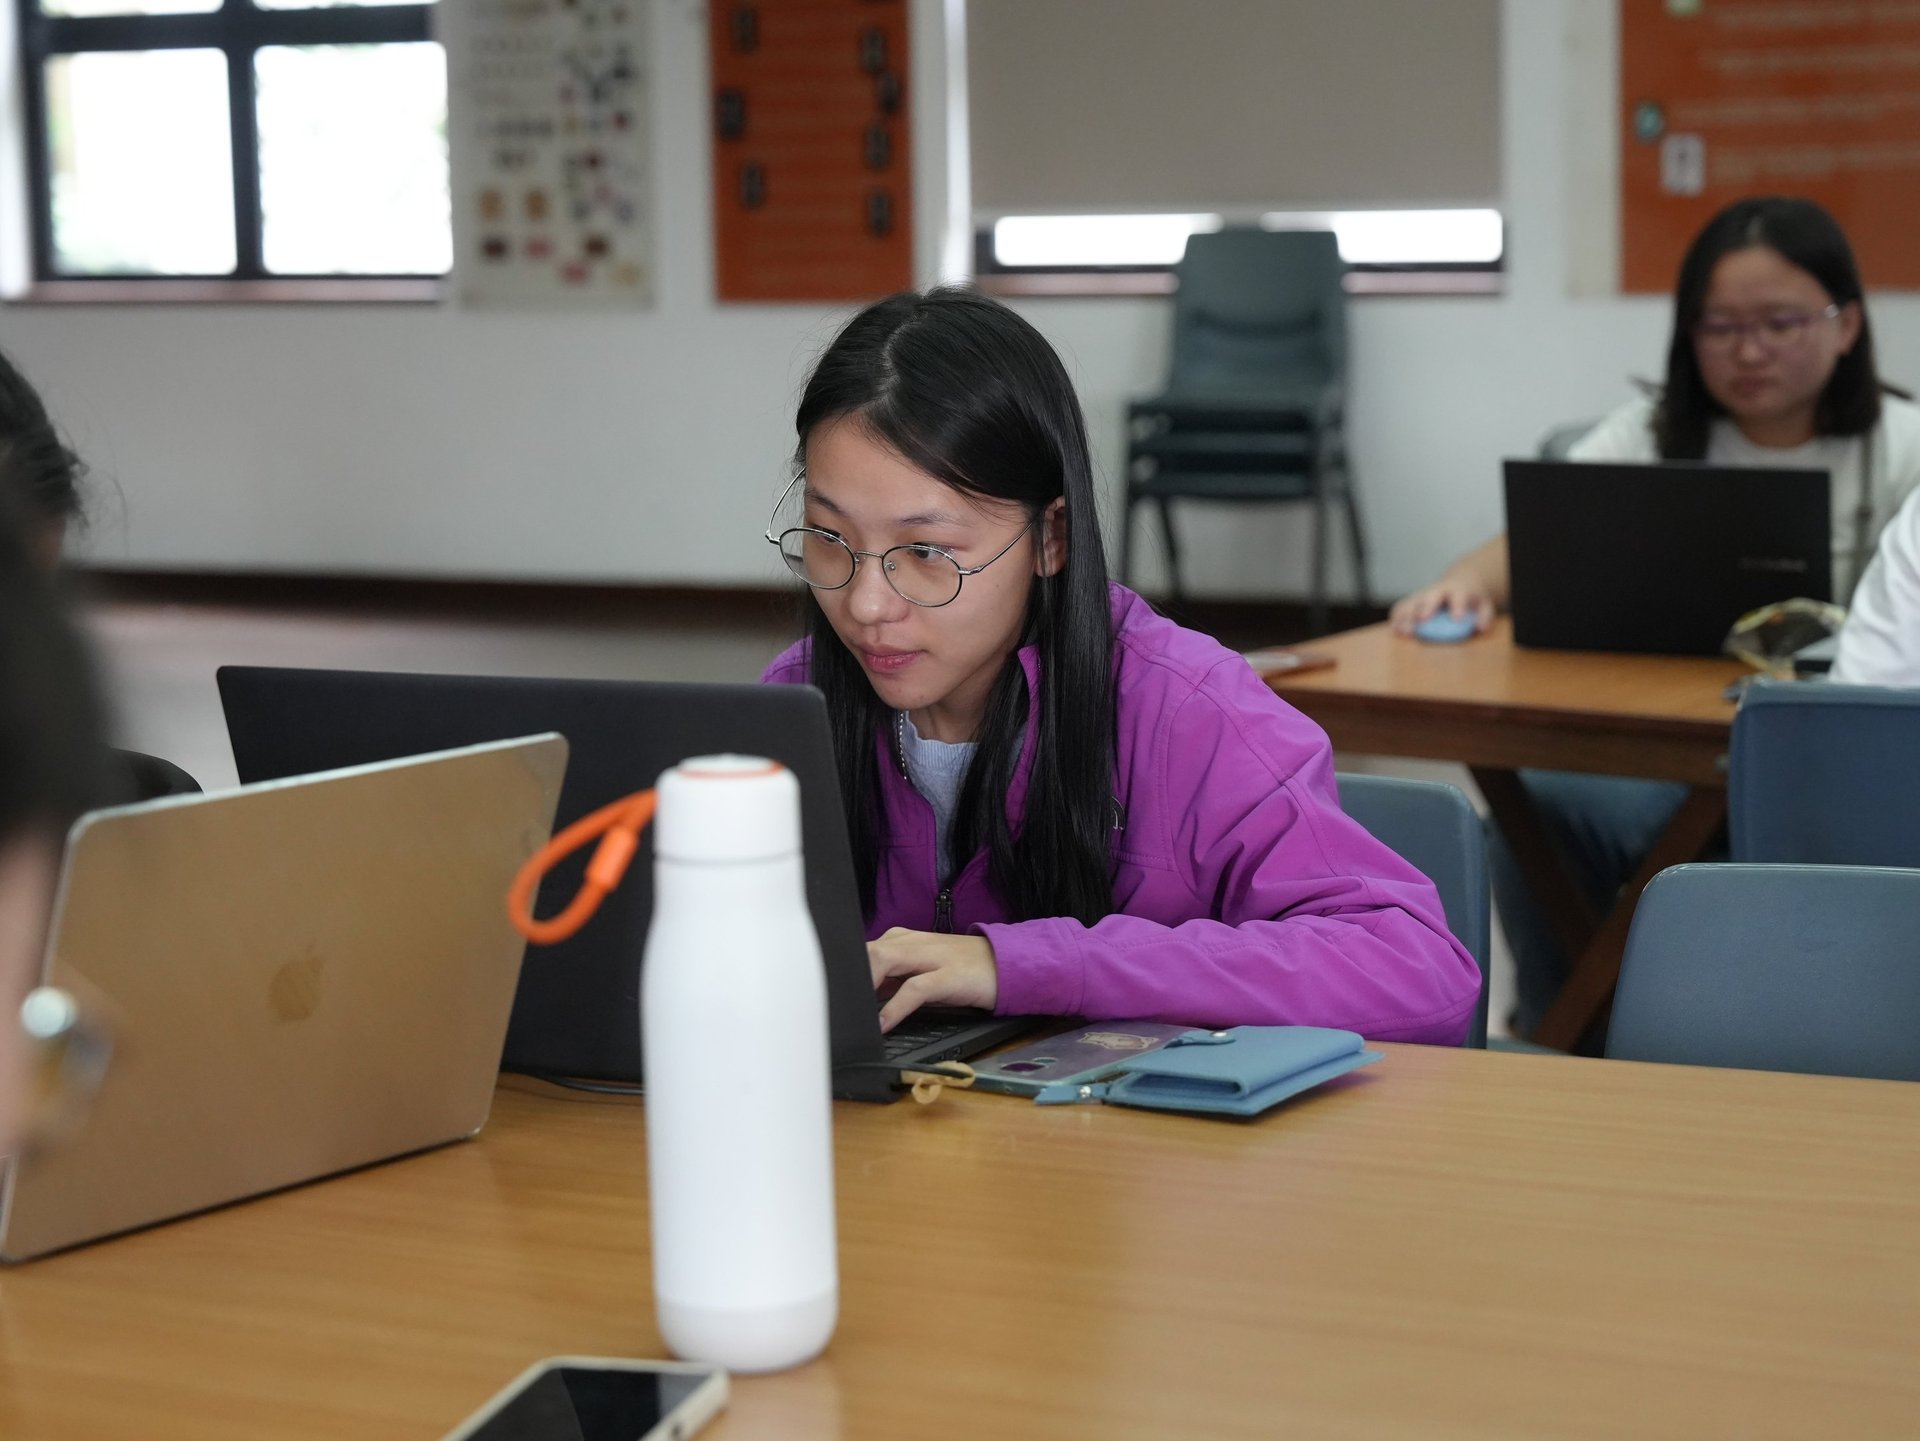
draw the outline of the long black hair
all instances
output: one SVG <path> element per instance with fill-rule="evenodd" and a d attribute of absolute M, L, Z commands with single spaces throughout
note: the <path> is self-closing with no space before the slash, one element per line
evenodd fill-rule
<path fill-rule="evenodd" d="M 89 654 L 67 611 L 56 580 L 34 551 L 32 529 L 45 518 L 26 509 L 20 497 L 0 491 L 0 845 L 31 829 L 50 829 L 57 835 L 73 817 L 102 799 L 105 744 L 103 709 Z"/>
<path fill-rule="evenodd" d="M 1038 533 L 1048 504 L 1065 497 L 1066 555 L 1056 574 L 1033 577 L 1021 643 L 1037 647 L 1041 687 L 1024 819 L 1016 834 L 1007 811 L 1007 797 L 1029 713 L 1028 683 L 1017 657 L 1010 655 L 993 687 L 954 819 L 950 851 L 959 862 L 986 848 L 991 884 L 1017 917 L 1068 916 L 1090 923 L 1113 911 L 1110 854 L 1114 743 L 1110 604 L 1083 413 L 1058 355 L 1033 326 L 999 303 L 961 288 L 901 293 L 871 305 L 847 324 L 820 358 L 806 384 L 796 417 L 800 459 L 818 426 L 848 416 L 917 469 L 969 496 L 1019 504 Z M 894 721 L 810 593 L 807 602 L 812 681 L 826 696 L 863 900 L 871 915 L 880 835 L 878 752 Z"/>
<path fill-rule="evenodd" d="M 39 531 L 75 520 L 82 511 L 80 483 L 86 468 L 58 434 L 38 393 L 5 354 L 0 352 L 0 485 L 16 498 L 16 507 L 25 523 Z"/>
<path fill-rule="evenodd" d="M 1678 272 L 1666 381 L 1652 421 L 1658 453 L 1665 459 L 1704 459 L 1712 420 L 1727 412 L 1704 385 L 1692 334 L 1701 317 L 1714 266 L 1727 253 L 1762 246 L 1814 277 L 1837 306 L 1863 302 L 1863 288 L 1850 244 L 1835 218 L 1815 202 L 1801 198 L 1753 197 L 1734 202 L 1715 215 L 1692 242 Z M 1815 433 L 1829 437 L 1866 434 L 1880 421 L 1881 387 L 1876 371 L 1871 329 L 1862 303 L 1857 341 L 1838 361 L 1817 403 Z"/>

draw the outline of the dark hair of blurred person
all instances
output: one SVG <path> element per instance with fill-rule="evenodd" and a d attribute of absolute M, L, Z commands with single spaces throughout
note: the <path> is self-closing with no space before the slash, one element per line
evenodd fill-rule
<path fill-rule="evenodd" d="M 23 510 L 19 521 L 26 526 L 29 551 L 46 567 L 57 563 L 68 528 L 83 516 L 81 484 L 86 466 L 57 432 L 39 394 L 5 353 L 0 353 L 0 484 Z"/>
<path fill-rule="evenodd" d="M 56 581 L 37 555 L 33 519 L 23 515 L 17 497 L 0 493 L 0 1154 L 6 1154 L 17 1135 L 27 1088 L 27 1047 L 16 1020 L 21 1000 L 33 984 L 49 913 L 66 824 L 100 796 L 108 753 L 104 745 L 103 708 L 87 649 L 65 606 Z"/>

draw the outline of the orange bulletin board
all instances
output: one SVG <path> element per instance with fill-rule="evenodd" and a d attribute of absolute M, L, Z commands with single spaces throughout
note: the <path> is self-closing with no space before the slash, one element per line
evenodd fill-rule
<path fill-rule="evenodd" d="M 716 280 L 719 299 L 730 301 L 831 301 L 865 299 L 911 287 L 913 251 L 906 0 L 713 0 L 709 7 L 713 107 Z"/>
<path fill-rule="evenodd" d="M 1850 237 L 1870 287 L 1920 289 L 1920 5 L 1904 0 L 1621 0 L 1622 289 L 1641 292 L 1670 290 L 1685 248 L 1707 219 L 1726 204 L 1748 194 L 1788 194 L 1813 198 L 1833 212 Z"/>

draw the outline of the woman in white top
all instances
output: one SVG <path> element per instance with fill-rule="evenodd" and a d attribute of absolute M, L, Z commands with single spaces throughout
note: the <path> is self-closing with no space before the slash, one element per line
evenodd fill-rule
<path fill-rule="evenodd" d="M 1840 633 L 1838 650 L 1830 678 L 1835 682 L 1920 688 L 1920 490 L 1909 496 L 1881 534 L 1878 547 L 1853 595 L 1848 617 Z"/>
<path fill-rule="evenodd" d="M 1860 580 L 1875 543 L 1908 496 L 1920 486 L 1920 404 L 1881 390 L 1878 425 L 1861 434 L 1818 434 L 1797 444 L 1772 446 L 1756 440 L 1733 417 L 1715 416 L 1703 459 L 1715 465 L 1818 469 L 1829 472 L 1832 515 L 1832 576 L 1834 597 L 1844 601 Z M 1663 458 L 1656 448 L 1654 427 L 1659 405 L 1645 397 L 1622 405 L 1599 422 L 1568 451 L 1569 460 L 1647 462 Z"/>
<path fill-rule="evenodd" d="M 1679 272 L 1666 379 L 1657 399 L 1633 400 L 1605 417 L 1570 450 L 1570 459 L 1600 461 L 1705 460 L 1716 464 L 1826 468 L 1832 480 L 1835 597 L 1844 599 L 1859 578 L 1879 532 L 1920 482 L 1920 406 L 1885 389 L 1877 374 L 1860 276 L 1849 245 L 1837 222 L 1814 201 L 1756 197 L 1736 202 L 1711 219 L 1690 247 Z M 1482 631 L 1509 600 L 1506 538 L 1502 534 L 1455 562 L 1437 582 L 1400 600 L 1391 615 L 1402 634 L 1441 609 L 1476 618 Z"/>
<path fill-rule="evenodd" d="M 1881 530 L 1920 483 L 1920 407 L 1885 390 L 1877 374 L 1860 278 L 1847 238 L 1829 213 L 1809 200 L 1768 197 L 1739 200 L 1712 218 L 1691 245 L 1679 269 L 1665 383 L 1656 399 L 1630 402 L 1601 421 L 1569 453 L 1576 460 L 1706 460 L 1720 465 L 1825 467 L 1832 480 L 1835 591 L 1844 598 L 1856 582 Z M 1640 864 L 1684 795 L 1684 787 L 1612 777 L 1522 771 L 1536 806 L 1598 907 L 1605 907 Z M 1530 1032 L 1563 982 L 1569 966 L 1499 835 L 1493 834 L 1492 858 L 1496 897 L 1518 970 L 1516 1026 Z M 1459 560 L 1434 584 L 1403 599 L 1392 609 L 1393 624 L 1403 634 L 1442 608 L 1486 627 L 1509 599 L 1506 537 L 1502 534 Z"/>

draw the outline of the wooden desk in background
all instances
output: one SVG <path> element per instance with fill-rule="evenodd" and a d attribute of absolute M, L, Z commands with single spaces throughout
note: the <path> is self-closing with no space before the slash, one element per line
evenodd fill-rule
<path fill-rule="evenodd" d="M 1468 765 L 1567 955 L 1575 958 L 1571 975 L 1532 1039 L 1566 1050 L 1575 1044 L 1611 997 L 1634 907 L 1646 883 L 1665 867 L 1697 859 L 1717 837 L 1726 819 L 1725 761 L 1735 707 L 1722 692 L 1748 669 L 1732 659 L 1532 650 L 1514 647 L 1509 620 L 1501 618 L 1488 634 L 1456 645 L 1428 644 L 1396 635 L 1384 623 L 1328 637 L 1299 647 L 1336 658 L 1333 668 L 1269 678 L 1275 691 L 1326 729 L 1336 749 L 1355 753 L 1445 760 Z M 1578 771 L 1684 782 L 1693 788 L 1614 907 L 1601 917 L 1564 866 L 1516 772 L 1521 767 Z"/>
<path fill-rule="evenodd" d="M 836 1106 L 843 1319 L 825 1359 L 782 1377 L 742 1378 L 712 1441 L 746 1438 L 1460 1437 L 1906 1437 L 1920 1409 L 1920 1086 L 1391 1045 L 1384 1062 L 1248 1124 L 1098 1107 L 1041 1108 L 1007 1096 L 951 1094 L 931 1108 Z M 479 1140 L 0 1272 L 0 1434 L 13 1441 L 435 1440 L 531 1360 L 556 1353 L 661 1355 L 651 1316 L 642 1108 L 509 1079 Z"/>

